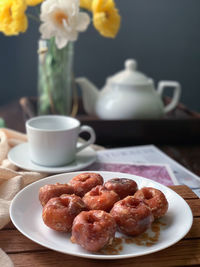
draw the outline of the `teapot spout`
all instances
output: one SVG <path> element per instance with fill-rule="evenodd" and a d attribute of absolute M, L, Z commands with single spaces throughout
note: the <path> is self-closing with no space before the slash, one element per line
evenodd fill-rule
<path fill-rule="evenodd" d="M 83 103 L 84 110 L 90 115 L 96 115 L 96 106 L 97 100 L 99 96 L 99 91 L 97 87 L 91 82 L 86 78 L 84 77 L 75 78 L 77 83 L 80 87 L 82 91 Z"/>

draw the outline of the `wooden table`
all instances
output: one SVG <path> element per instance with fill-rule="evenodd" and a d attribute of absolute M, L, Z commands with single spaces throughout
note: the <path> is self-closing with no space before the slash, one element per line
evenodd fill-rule
<path fill-rule="evenodd" d="M 176 186 L 171 187 L 186 200 L 192 209 L 194 220 L 193 226 L 187 236 L 176 244 L 166 249 L 159 252 L 140 257 L 132 258 L 124 260 L 116 260 L 106 261 L 85 259 L 62 254 L 60 253 L 49 250 L 31 241 L 24 236 L 10 223 L 7 227 L 0 231 L 0 247 L 9 254 L 15 265 L 16 266 L 24 267 L 35 266 L 39 267 L 48 266 L 59 266 L 83 266 L 81 267 L 104 266 L 107 264 L 110 266 L 145 266 L 149 265 L 156 266 L 200 266 L 200 199 L 188 188 L 184 186 Z M 159 146 L 159 148 L 183 165 L 195 173 L 200 176 L 200 145 L 199 144 L 186 145 L 182 144 L 176 145 L 167 144 Z M 0 108 L 0 117 L 4 117 L 6 121 L 7 127 L 20 131 L 24 131 L 24 123 L 21 109 L 17 101 Z M 112 147 L 112 144 L 105 144 L 105 146 Z M 130 145 L 134 145 L 131 142 Z"/>
<path fill-rule="evenodd" d="M 111 267 L 121 266 L 125 267 L 132 266 L 146 266 L 151 265 L 155 267 L 174 266 L 200 266 L 200 200 L 190 189 L 185 186 L 172 186 L 171 188 L 184 198 L 192 209 L 194 220 L 191 230 L 183 239 L 176 244 L 168 248 L 158 252 L 144 256 L 134 258 L 119 260 L 94 260 L 81 258 L 63 254 L 47 249 L 33 242 L 24 236 L 10 223 L 7 227 L 0 231 L 0 246 L 11 258 L 16 266 L 23 267 L 45 267 L 65 267 L 78 266 L 85 267 L 102 266 L 108 265 Z"/>

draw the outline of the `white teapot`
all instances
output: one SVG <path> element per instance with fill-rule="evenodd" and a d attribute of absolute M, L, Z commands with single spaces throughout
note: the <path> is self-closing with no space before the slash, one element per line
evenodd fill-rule
<path fill-rule="evenodd" d="M 83 105 L 86 112 L 90 115 L 95 115 L 102 119 L 109 120 L 138 119 L 148 119 L 161 118 L 166 113 L 174 109 L 179 101 L 181 92 L 181 87 L 179 83 L 175 81 L 159 81 L 157 91 L 155 90 L 154 81 L 143 74 L 137 71 L 137 62 L 132 59 L 125 60 L 125 70 L 123 70 L 113 76 L 108 78 L 105 86 L 102 90 L 98 90 L 87 78 L 81 77 L 76 79 L 76 81 L 82 89 L 83 101 Z M 174 89 L 172 100 L 166 107 L 164 105 L 161 98 L 165 87 L 173 87 Z"/>

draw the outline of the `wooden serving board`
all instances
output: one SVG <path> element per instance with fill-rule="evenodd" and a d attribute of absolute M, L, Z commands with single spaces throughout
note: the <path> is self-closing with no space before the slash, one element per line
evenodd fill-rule
<path fill-rule="evenodd" d="M 200 266 L 200 200 L 187 186 L 171 186 L 170 188 L 172 189 L 185 199 L 191 208 L 193 213 L 194 221 L 190 232 L 180 241 L 174 245 L 168 248 L 158 252 L 144 256 L 119 260 L 94 260 L 81 258 L 63 254 L 47 249 L 33 242 L 24 236 L 16 229 L 11 222 L 7 227 L 0 231 L 0 247 L 10 256 L 16 267 L 67 267 L 77 266 L 86 267 L 91 267 L 95 266 L 99 267 L 103 267 L 107 264 L 111 267 L 121 266 L 125 267 L 140 266 L 147 266 L 151 265 L 155 267 L 174 266 Z"/>

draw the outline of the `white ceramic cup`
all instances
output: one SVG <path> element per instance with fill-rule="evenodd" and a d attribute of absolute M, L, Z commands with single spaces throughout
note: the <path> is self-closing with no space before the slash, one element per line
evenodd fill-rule
<path fill-rule="evenodd" d="M 80 121 L 74 118 L 65 116 L 57 115 L 47 115 L 43 116 L 34 117 L 26 121 L 26 130 L 28 139 L 30 159 L 35 163 L 40 165 L 52 167 L 57 166 L 64 166 L 76 159 L 76 153 L 82 150 L 88 146 L 94 143 L 96 138 L 94 130 L 89 126 L 84 125 L 82 126 L 80 125 Z M 90 136 L 89 140 L 85 143 L 77 147 L 79 134 L 83 132 L 88 132 Z"/>

